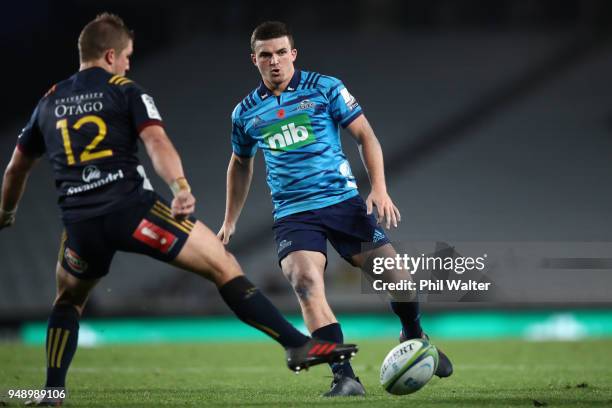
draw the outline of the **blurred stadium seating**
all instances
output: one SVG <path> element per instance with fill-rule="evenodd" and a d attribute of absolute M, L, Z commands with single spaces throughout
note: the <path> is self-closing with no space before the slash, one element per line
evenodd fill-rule
<path fill-rule="evenodd" d="M 558 26 L 494 29 L 485 25 L 456 28 L 452 18 L 448 25 L 423 27 L 373 26 L 355 30 L 297 29 L 298 66 L 342 78 L 363 106 L 380 139 L 387 158 L 389 189 L 404 217 L 399 230 L 391 233 L 394 240 L 493 241 L 611 241 L 612 181 L 612 144 L 611 101 L 612 44 L 606 35 L 579 28 Z M 225 171 L 231 151 L 229 115 L 235 104 L 258 83 L 258 74 L 249 61 L 248 33 L 199 33 L 141 58 L 137 53 L 129 76 L 147 88 L 155 98 L 171 136 L 181 154 L 198 202 L 197 216 L 216 232 L 222 221 L 225 197 Z M 14 228 L 0 234 L 1 271 L 0 298 L 0 320 L 45 317 L 54 294 L 53 272 L 61 229 L 49 167 L 45 162 L 32 176 Z M 212 285 L 186 273 L 132 255 L 120 254 L 115 258 L 111 272 L 93 294 L 90 314 L 105 315 L 205 314 L 226 312 Z M 254 184 L 231 247 L 246 271 L 284 310 L 297 311 L 297 304 L 275 261 L 270 200 L 262 160 L 258 157 Z M 360 275 L 332 253 L 328 269 L 332 304 L 340 311 L 378 311 L 387 307 L 376 299 L 359 295 Z M 0 143 L 3 167 L 7 161 L 22 121 L 4 121 Z M 362 196 L 367 193 L 367 181 L 354 144 L 346 134 L 343 142 L 355 172 L 360 176 Z M 592 301 L 590 288 L 612 287 L 612 275 L 605 281 L 581 281 L 585 302 Z M 159 192 L 168 195 L 168 190 L 148 170 Z M 35 104 L 34 100 L 22 109 L 26 115 Z M 576 288 L 560 288 L 559 296 Z M 440 7 L 453 2 L 436 2 Z"/>

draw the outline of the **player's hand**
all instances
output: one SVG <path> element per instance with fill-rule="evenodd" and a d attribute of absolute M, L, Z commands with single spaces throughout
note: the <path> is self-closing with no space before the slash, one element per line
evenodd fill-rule
<path fill-rule="evenodd" d="M 227 222 L 224 222 L 222 226 L 217 234 L 217 237 L 221 240 L 224 245 L 228 244 L 230 239 L 233 235 L 235 231 L 235 225 Z"/>
<path fill-rule="evenodd" d="M 373 207 L 376 207 L 376 211 L 375 215 L 379 224 L 385 224 L 386 229 L 390 229 L 392 224 L 395 228 L 401 220 L 401 216 L 399 211 L 390 198 L 386 191 L 381 191 L 373 189 L 366 200 L 367 214 L 371 214 L 373 211 Z"/>
<path fill-rule="evenodd" d="M 172 201 L 171 209 L 172 211 L 172 216 L 177 219 L 180 220 L 184 219 L 190 215 L 195 211 L 195 198 L 190 191 L 186 190 L 182 190 L 177 193 Z"/>
<path fill-rule="evenodd" d="M 9 227 L 13 225 L 15 221 L 16 210 L 10 211 L 5 211 L 1 209 L 0 210 L 0 230 Z"/>

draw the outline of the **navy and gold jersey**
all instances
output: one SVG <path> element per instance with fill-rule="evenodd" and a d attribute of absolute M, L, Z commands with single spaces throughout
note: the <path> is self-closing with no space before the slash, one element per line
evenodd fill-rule
<path fill-rule="evenodd" d="M 52 165 L 63 221 L 72 222 L 103 215 L 136 202 L 144 189 L 152 189 L 137 158 L 138 134 L 146 127 L 152 125 L 162 125 L 162 120 L 152 98 L 139 86 L 127 78 L 109 73 L 101 68 L 95 67 L 80 71 L 69 78 L 53 86 L 39 102 L 31 118 L 19 136 L 17 146 L 22 153 L 35 158 L 46 153 Z"/>

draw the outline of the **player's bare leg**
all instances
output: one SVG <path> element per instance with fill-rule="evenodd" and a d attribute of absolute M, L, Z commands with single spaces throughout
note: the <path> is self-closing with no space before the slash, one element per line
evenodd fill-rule
<path fill-rule="evenodd" d="M 46 346 L 47 366 L 47 375 L 45 388 L 60 388 L 65 389 L 65 383 L 67 372 L 77 347 L 78 339 L 79 321 L 91 291 L 100 279 L 84 280 L 70 274 L 58 263 L 56 267 L 56 276 L 57 290 L 53 308 L 48 323 Z M 27 401 L 25 405 L 36 406 L 54 406 L 61 405 L 63 398 L 54 399 L 46 398 L 40 398 L 35 400 Z"/>
<path fill-rule="evenodd" d="M 300 304 L 305 324 L 311 333 L 320 328 L 337 322 L 336 318 L 333 313 L 328 303 L 325 295 L 324 278 L 324 274 L 326 259 L 325 255 L 319 252 L 301 250 L 292 252 L 282 259 L 281 266 L 283 273 L 291 284 Z"/>
<path fill-rule="evenodd" d="M 237 261 L 226 249 L 214 233 L 200 222 L 196 223 L 186 243 L 173 264 L 202 276 L 216 284 L 222 297 L 239 319 L 263 332 L 281 344 L 287 351 L 287 363 L 289 368 L 297 372 L 310 366 L 349 359 L 358 351 L 355 345 L 348 345 L 308 338 L 292 326 L 257 288 L 245 277 Z"/>
<path fill-rule="evenodd" d="M 420 325 L 420 316 L 419 305 L 416 292 L 404 292 L 402 293 L 390 293 L 392 299 L 391 306 L 402 322 L 402 329 L 400 333 L 400 342 L 413 338 L 424 338 L 429 340 L 428 336 L 424 333 Z M 395 258 L 397 252 L 391 244 L 385 244 L 383 246 L 354 255 L 351 260 L 354 266 L 360 267 L 365 275 L 372 276 L 372 263 L 374 258 L 382 257 L 387 258 Z M 453 371 L 453 366 L 449 358 L 438 348 L 440 360 L 435 374 L 441 378 L 450 376 Z M 385 272 L 385 280 L 389 282 L 398 282 L 404 279 L 411 279 L 409 272 L 402 270 L 391 270 Z"/>
<path fill-rule="evenodd" d="M 226 283 L 237 277 L 244 275 L 238 263 L 232 254 L 228 252 L 213 232 L 202 223 L 197 221 L 186 242 L 179 254 L 172 263 L 176 266 L 197 274 L 213 282 L 217 287 L 221 287 Z"/>
<path fill-rule="evenodd" d="M 324 276 L 326 261 L 325 255 L 316 251 L 299 250 L 292 252 L 282 259 L 281 266 L 284 274 L 291 284 L 299 301 L 306 326 L 314 338 L 341 343 L 343 339 L 342 331 L 329 305 L 325 295 Z M 359 380 L 355 375 L 349 362 L 330 363 L 334 377 L 330 390 L 324 396 L 332 397 L 343 396 L 365 396 L 365 391 Z"/>
<path fill-rule="evenodd" d="M 399 282 L 403 280 L 413 280 L 409 271 L 397 269 L 385 270 L 384 275 L 373 275 L 373 260 L 376 258 L 395 258 L 397 253 L 392 244 L 385 244 L 385 245 L 354 255 L 349 259 L 353 266 L 360 268 L 367 277 L 379 279 L 383 277 L 386 282 Z M 402 302 L 412 301 L 417 299 L 416 291 L 405 291 L 397 292 L 388 292 L 393 301 Z M 421 329 L 417 326 L 416 331 Z"/>
<path fill-rule="evenodd" d="M 81 316 L 88 300 L 91 290 L 96 286 L 100 279 L 85 280 L 79 279 L 69 273 L 58 263 L 56 267 L 56 285 L 57 287 L 54 305 L 64 304 L 73 306 L 78 312 Z"/>

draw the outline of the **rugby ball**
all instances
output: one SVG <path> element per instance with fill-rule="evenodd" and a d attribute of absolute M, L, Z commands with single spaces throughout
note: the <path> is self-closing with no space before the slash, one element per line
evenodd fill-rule
<path fill-rule="evenodd" d="M 383 388 L 388 392 L 395 395 L 403 395 L 413 393 L 420 389 L 431 379 L 435 372 L 438 365 L 439 357 L 436 347 L 432 345 L 425 339 L 411 339 L 400 344 L 392 349 L 387 355 L 382 364 L 380 372 L 380 382 Z"/>

